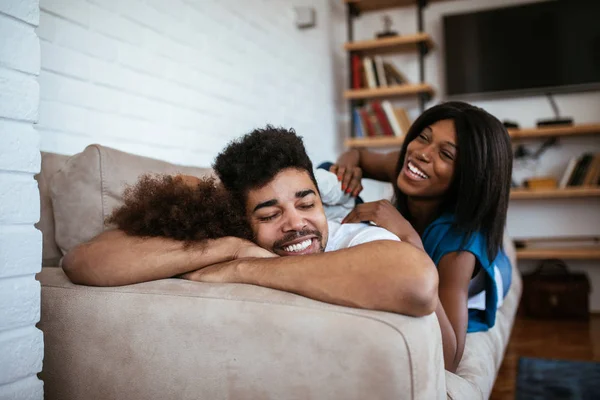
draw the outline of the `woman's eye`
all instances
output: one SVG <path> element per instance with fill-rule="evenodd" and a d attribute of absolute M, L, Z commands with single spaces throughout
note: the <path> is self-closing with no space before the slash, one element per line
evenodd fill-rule
<path fill-rule="evenodd" d="M 301 205 L 300 208 L 303 209 L 310 209 L 314 207 L 314 203 L 310 204 Z"/>
<path fill-rule="evenodd" d="M 447 159 L 452 160 L 454 159 L 454 155 L 452 153 L 448 152 L 447 152 L 443 151 L 445 152 L 441 152 L 442 156 Z"/>
<path fill-rule="evenodd" d="M 423 133 L 422 133 L 417 137 L 420 139 L 424 141 L 429 141 L 428 137 Z"/>

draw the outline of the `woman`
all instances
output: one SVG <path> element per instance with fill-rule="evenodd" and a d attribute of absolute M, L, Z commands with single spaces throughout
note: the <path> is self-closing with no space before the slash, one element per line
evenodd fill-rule
<path fill-rule="evenodd" d="M 448 102 L 433 107 L 425 111 L 410 128 L 400 151 L 384 154 L 354 149 L 342 154 L 330 170 L 337 174 L 345 192 L 357 196 L 362 189 L 360 180 L 364 177 L 394 184 L 395 205 L 385 201 L 360 204 L 344 219 L 344 223 L 370 221 L 396 234 L 403 240 L 408 241 L 424 249 L 438 266 L 439 280 L 439 303 L 436 313 L 441 326 L 446 370 L 455 371 L 462 356 L 467 332 L 485 331 L 494 325 L 496 311 L 510 285 L 510 264 L 502 249 L 502 243 L 511 183 L 512 155 L 510 139 L 502 124 L 486 111 L 462 102 Z"/>

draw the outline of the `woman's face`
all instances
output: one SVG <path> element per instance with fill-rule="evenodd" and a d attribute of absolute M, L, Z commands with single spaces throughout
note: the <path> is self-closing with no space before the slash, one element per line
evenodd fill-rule
<path fill-rule="evenodd" d="M 454 174 L 457 157 L 457 138 L 454 121 L 447 119 L 437 122 L 427 127 L 412 141 L 408 145 L 403 167 L 397 178 L 397 185 L 400 191 L 410 197 L 419 197 L 430 198 L 443 196 L 450 187 Z"/>

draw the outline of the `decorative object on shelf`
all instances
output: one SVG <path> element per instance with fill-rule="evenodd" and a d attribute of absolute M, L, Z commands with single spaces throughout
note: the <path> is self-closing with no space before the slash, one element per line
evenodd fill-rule
<path fill-rule="evenodd" d="M 550 259 L 541 261 L 537 269 L 533 273 L 523 275 L 523 304 L 527 315 L 536 318 L 566 318 L 587 319 L 589 315 L 589 300 L 590 284 L 587 274 L 570 272 L 565 262 L 559 259 Z"/>
<path fill-rule="evenodd" d="M 519 124 L 515 121 L 508 120 L 504 120 L 503 123 L 504 127 L 508 129 L 517 129 L 519 128 Z"/>
<path fill-rule="evenodd" d="M 533 178 L 529 178 L 524 181 L 524 187 L 530 190 L 553 189 L 557 188 L 557 180 L 552 177 L 535 177 Z"/>
<path fill-rule="evenodd" d="M 560 113 L 557 105 L 551 93 L 547 93 L 546 95 L 550 104 L 554 114 L 554 118 L 542 120 L 538 120 L 536 124 L 538 127 L 557 126 L 569 126 L 573 125 L 573 118 L 569 117 L 560 117 Z"/>
<path fill-rule="evenodd" d="M 387 37 L 396 36 L 398 35 L 398 32 L 391 30 L 391 28 L 393 24 L 391 17 L 388 15 L 384 15 L 382 18 L 384 27 L 383 31 L 377 33 L 376 36 L 378 38 L 383 38 Z"/>
<path fill-rule="evenodd" d="M 314 7 L 294 7 L 295 15 L 295 20 L 297 28 L 304 29 L 311 28 L 316 26 L 316 13 Z"/>

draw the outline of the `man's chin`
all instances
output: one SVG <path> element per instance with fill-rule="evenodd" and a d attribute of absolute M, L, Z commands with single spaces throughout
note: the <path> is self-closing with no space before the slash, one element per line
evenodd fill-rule
<path fill-rule="evenodd" d="M 280 256 L 294 256 L 314 254 L 320 253 L 324 251 L 323 247 L 320 240 L 316 237 L 311 239 L 311 244 L 304 249 L 298 251 L 288 250 L 283 249 L 289 246 L 285 246 L 279 247 L 273 250 L 274 253 Z"/>

